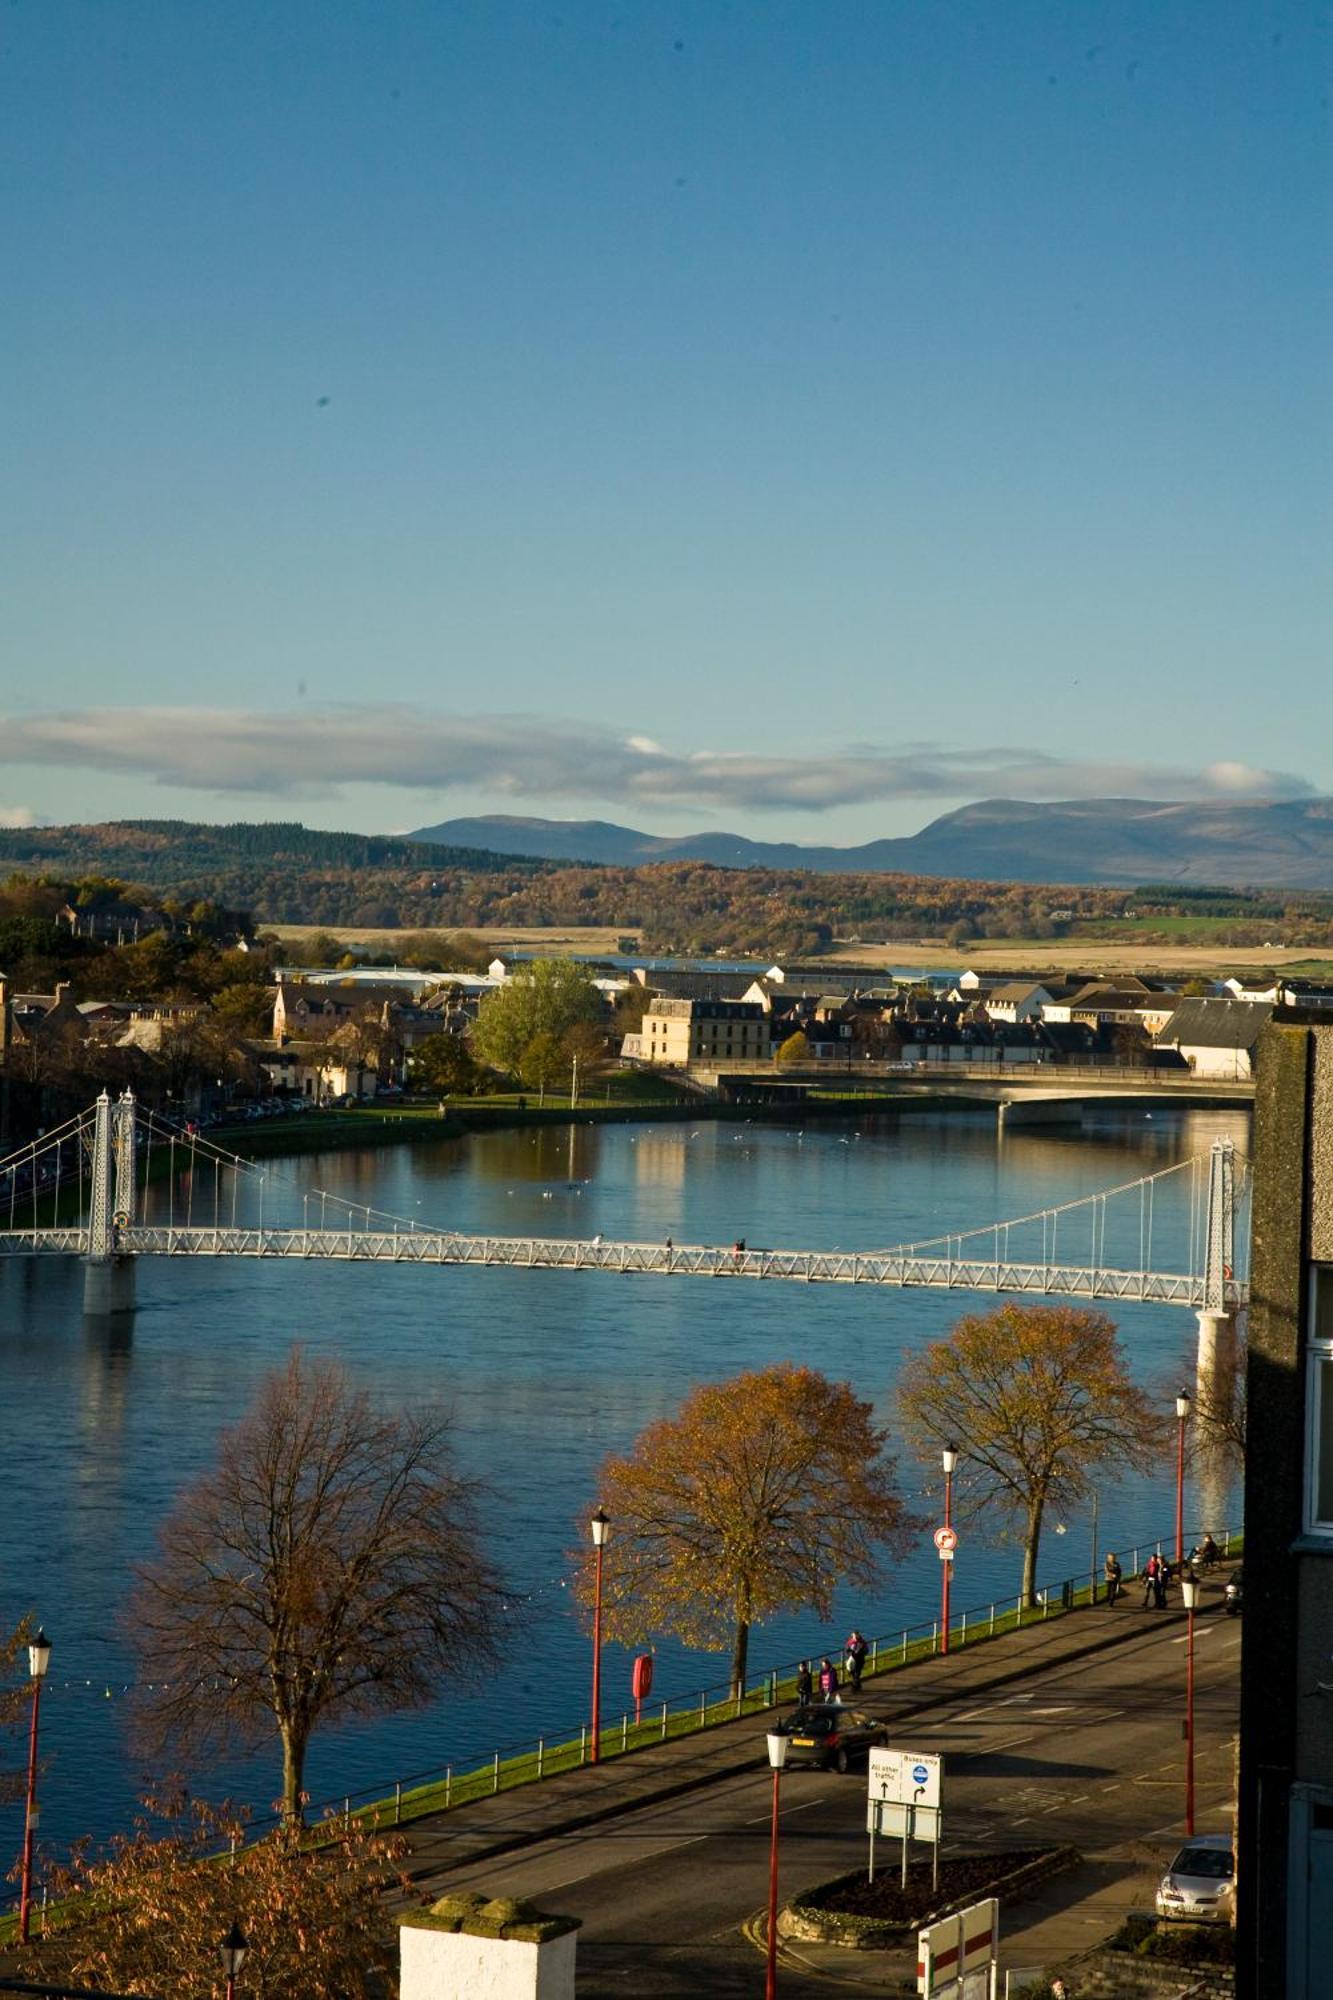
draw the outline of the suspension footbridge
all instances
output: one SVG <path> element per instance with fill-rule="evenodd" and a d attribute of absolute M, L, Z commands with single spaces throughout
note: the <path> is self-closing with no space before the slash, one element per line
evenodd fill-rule
<path fill-rule="evenodd" d="M 1238 1264 L 1248 1178 L 1229 1141 L 1140 1179 L 1016 1218 L 892 1247 L 855 1250 L 721 1245 L 465 1233 L 390 1214 L 293 1181 L 141 1108 L 128 1091 L 114 1101 L 104 1092 L 92 1107 L 0 1163 L 0 1256 L 73 1256 L 85 1261 L 88 1311 L 115 1311 L 133 1304 L 135 1266 L 142 1257 L 236 1258 L 586 1271 L 711 1279 L 844 1284 L 1159 1303 L 1194 1310 L 1201 1320 L 1229 1320 L 1248 1300 L 1248 1283 Z"/>

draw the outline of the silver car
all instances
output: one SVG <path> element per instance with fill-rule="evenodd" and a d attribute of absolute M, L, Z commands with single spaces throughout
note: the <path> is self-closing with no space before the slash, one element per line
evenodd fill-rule
<path fill-rule="evenodd" d="M 1233 1896 L 1234 1861 L 1230 1834 L 1207 1834 L 1195 1836 L 1176 1853 L 1156 1892 L 1157 1917 L 1198 1923 L 1230 1921 Z"/>

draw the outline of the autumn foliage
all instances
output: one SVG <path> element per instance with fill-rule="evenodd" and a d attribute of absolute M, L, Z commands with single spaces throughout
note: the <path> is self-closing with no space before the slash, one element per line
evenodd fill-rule
<path fill-rule="evenodd" d="M 1101 1312 L 1069 1306 L 1032 1307 L 1011 1301 L 984 1315 L 962 1317 L 948 1338 L 932 1343 L 905 1360 L 896 1391 L 903 1430 L 918 1445 L 921 1458 L 937 1468 L 941 1446 L 953 1443 L 961 1454 L 955 1501 L 960 1516 L 978 1515 L 1018 1526 L 1024 1549 L 1023 1590 L 1026 1601 L 1035 1602 L 1035 1572 L 1043 1519 L 1048 1503 L 1076 1501 L 1088 1492 L 1095 1471 L 1148 1469 L 1161 1448 L 1162 1416 L 1129 1376 L 1113 1322 Z"/>
<path fill-rule="evenodd" d="M 384 1971 L 396 1958 L 396 1932 L 382 1892 L 406 1846 L 399 1838 L 331 1824 L 315 1839 L 283 1826 L 246 1845 L 244 1815 L 179 1798 L 150 1803 L 131 1834 L 116 1837 L 107 1856 L 81 1850 L 51 1883 L 60 1913 L 49 1934 L 38 1937 L 21 1955 L 22 1977 L 90 1983 L 100 1990 L 198 2000 L 212 2000 L 221 1990 L 219 1946 L 234 1920 L 239 1922 L 249 1945 L 242 1990 L 272 2000 L 368 2000 L 385 1992 Z"/>
<path fill-rule="evenodd" d="M 878 1580 L 884 1556 L 901 1554 L 912 1526 L 898 1494 L 886 1434 L 851 1388 L 804 1367 L 784 1363 L 693 1390 L 676 1416 L 648 1425 L 624 1456 L 608 1457 L 599 1474 L 598 1497 L 613 1523 L 605 1561 L 604 1626 L 607 1636 L 633 1644 L 668 1630 L 687 1644 L 712 1648 L 731 1643 L 733 1686 L 744 1681 L 750 1628 L 783 1608 L 808 1607 L 822 1618 L 830 1615 L 834 1588 L 845 1581 L 867 1587 Z"/>

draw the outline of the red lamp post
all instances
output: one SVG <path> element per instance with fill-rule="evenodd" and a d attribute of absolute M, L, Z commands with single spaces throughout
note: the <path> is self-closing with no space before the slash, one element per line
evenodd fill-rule
<path fill-rule="evenodd" d="M 595 1551 L 595 1573 L 593 1637 L 591 1740 L 590 1760 L 594 1764 L 599 1762 L 600 1744 L 601 1615 L 602 1609 L 603 1554 L 610 1523 L 605 1511 L 599 1507 L 589 1523 Z"/>
<path fill-rule="evenodd" d="M 25 1943 L 29 1940 L 30 1924 L 34 1834 L 40 1816 L 36 1798 L 38 1731 L 40 1692 L 50 1662 L 51 1642 L 40 1627 L 35 1638 L 28 1646 L 30 1676 L 33 1687 L 26 1799 L 26 1809 L 21 1871 L 20 1920 L 20 1939 Z"/>
<path fill-rule="evenodd" d="M 772 1775 L 772 1797 L 765 2000 L 777 2000 L 777 1936 L 779 1824 L 781 1772 L 786 1760 L 788 1743 L 786 1732 L 780 1728 L 767 1734 L 767 1746 Z"/>
<path fill-rule="evenodd" d="M 953 1562 L 953 1550 L 951 1546 L 941 1544 L 940 1553 L 942 1568 L 942 1604 L 941 1619 L 942 1631 L 941 1652 L 946 1655 L 949 1650 L 950 1618 L 950 1591 Z M 944 1528 L 952 1531 L 952 1484 L 959 1454 L 955 1446 L 948 1445 L 942 1448 L 942 1463 L 945 1479 Z"/>
<path fill-rule="evenodd" d="M 226 1981 L 226 2000 L 235 2000 L 236 1987 L 249 1947 L 249 1941 L 242 1932 L 238 1923 L 235 1919 L 220 1949 L 223 1968 Z"/>
<path fill-rule="evenodd" d="M 1194 1636 L 1195 1614 L 1199 1587 L 1196 1580 L 1182 1576 L 1181 1591 L 1187 1618 L 1186 1661 L 1186 1707 L 1185 1730 L 1186 1758 L 1185 1783 L 1185 1834 L 1192 1837 L 1195 1830 L 1194 1763 Z"/>
<path fill-rule="evenodd" d="M 1178 1575 L 1182 1569 L 1184 1558 L 1183 1517 L 1183 1498 L 1185 1443 L 1185 1429 L 1191 1408 L 1191 1400 L 1187 1391 L 1182 1389 L 1177 1395 L 1175 1407 L 1178 1426 L 1177 1447 L 1176 1510 L 1176 1541 L 1175 1562 Z"/>

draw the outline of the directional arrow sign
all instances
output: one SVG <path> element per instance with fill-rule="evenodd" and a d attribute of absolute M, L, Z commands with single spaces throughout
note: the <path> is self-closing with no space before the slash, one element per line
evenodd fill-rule
<path fill-rule="evenodd" d="M 958 1538 L 956 1530 L 949 1526 L 942 1526 L 934 1532 L 934 1544 L 942 1553 L 946 1551 L 952 1552 L 957 1546 Z"/>

